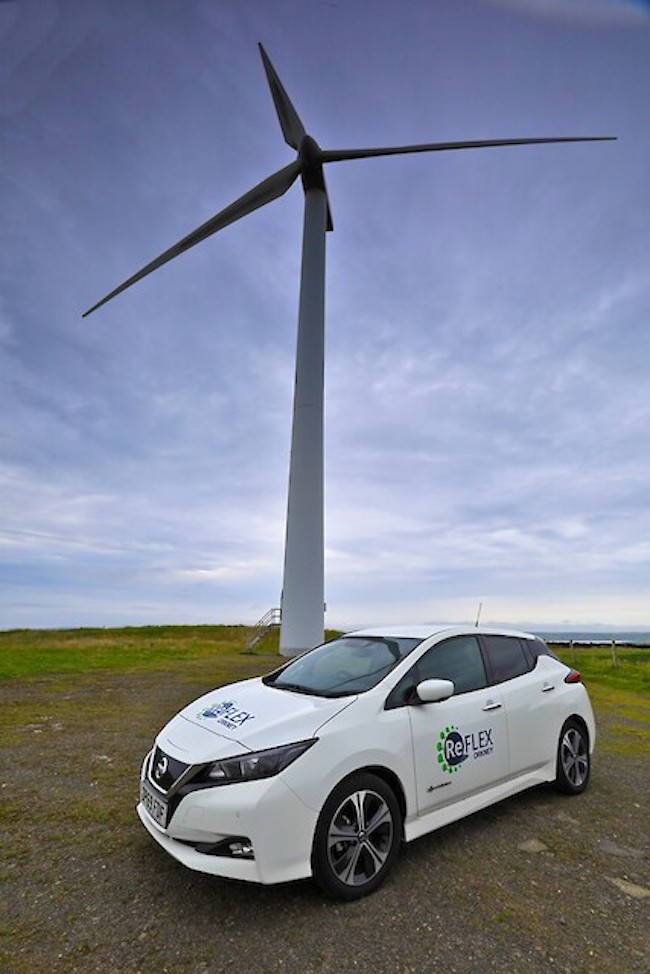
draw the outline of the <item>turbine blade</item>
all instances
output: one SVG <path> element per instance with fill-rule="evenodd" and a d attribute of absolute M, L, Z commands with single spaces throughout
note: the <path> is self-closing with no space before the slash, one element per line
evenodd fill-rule
<path fill-rule="evenodd" d="M 322 159 L 324 163 L 329 162 L 414 153 L 490 147 L 536 144 L 578 142 L 604 141 L 617 140 L 612 136 L 598 136 L 596 137 L 565 137 L 489 140 L 485 140 L 454 142 L 448 142 L 379 148 L 330 150 L 322 150 Z"/>
<path fill-rule="evenodd" d="M 300 173 L 302 164 L 297 160 L 280 170 L 263 181 L 193 231 L 152 261 L 146 265 L 83 313 L 84 318 L 120 293 L 166 263 L 211 235 L 282 195 L 289 189 Z"/>
<path fill-rule="evenodd" d="M 260 42 L 259 48 L 271 93 L 285 141 L 291 147 L 298 151 L 301 143 L 306 134 L 305 129 L 270 60 Z"/>

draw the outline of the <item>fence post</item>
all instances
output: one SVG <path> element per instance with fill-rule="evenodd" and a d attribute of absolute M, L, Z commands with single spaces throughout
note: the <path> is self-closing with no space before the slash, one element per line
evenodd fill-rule
<path fill-rule="evenodd" d="M 572 638 L 570 641 L 570 656 L 572 665 L 575 665 L 576 660 L 575 657 L 575 653 L 574 642 Z"/>
<path fill-rule="evenodd" d="M 616 668 L 618 664 L 617 658 L 616 647 L 616 640 L 612 639 L 611 645 L 612 665 L 613 668 Z"/>

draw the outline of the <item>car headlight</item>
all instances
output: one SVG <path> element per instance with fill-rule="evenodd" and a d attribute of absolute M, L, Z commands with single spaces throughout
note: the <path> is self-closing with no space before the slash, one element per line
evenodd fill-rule
<path fill-rule="evenodd" d="M 277 775 L 307 750 L 317 741 L 313 738 L 309 740 L 220 760 L 208 765 L 203 772 L 204 780 L 214 784 L 225 784 L 267 778 Z"/>

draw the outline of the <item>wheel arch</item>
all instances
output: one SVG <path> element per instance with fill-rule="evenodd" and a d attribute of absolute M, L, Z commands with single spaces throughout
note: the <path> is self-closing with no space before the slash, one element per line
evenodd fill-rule
<path fill-rule="evenodd" d="M 338 782 L 337 787 L 356 775 L 367 773 L 372 774 L 381 779 L 391 790 L 395 796 L 400 810 L 402 839 L 404 839 L 404 821 L 406 817 L 406 797 L 402 783 L 398 775 L 390 769 L 382 765 L 369 764 L 360 767 L 347 774 Z"/>
<path fill-rule="evenodd" d="M 585 734 L 587 739 L 589 752 L 591 752 L 592 748 L 592 740 L 588 724 L 580 714 L 575 713 L 568 716 L 564 721 L 560 733 L 561 734 L 569 722 L 577 723 L 581 728 Z"/>

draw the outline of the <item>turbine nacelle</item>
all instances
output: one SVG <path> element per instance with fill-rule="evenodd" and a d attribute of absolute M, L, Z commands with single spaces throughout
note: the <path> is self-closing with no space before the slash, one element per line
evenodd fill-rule
<path fill-rule="evenodd" d="M 298 158 L 301 164 L 303 178 L 310 175 L 315 172 L 322 171 L 323 161 L 323 152 L 313 136 L 305 135 L 301 142 L 299 149 Z"/>
<path fill-rule="evenodd" d="M 327 210 L 327 231 L 333 231 L 333 225 L 330 204 L 323 169 L 324 158 L 323 151 L 313 137 L 305 135 L 300 144 L 298 155 L 298 161 L 301 167 L 301 179 L 304 192 L 315 189 L 321 190 L 326 194 Z"/>

